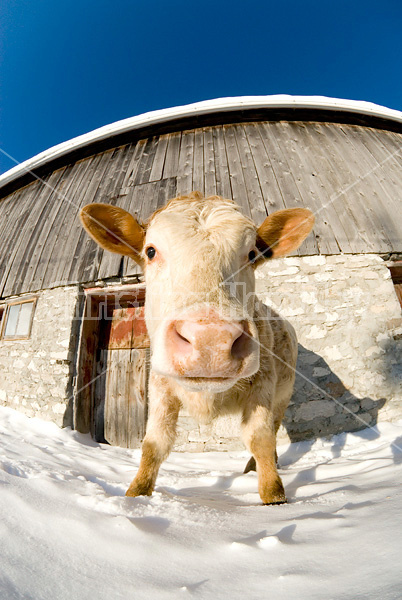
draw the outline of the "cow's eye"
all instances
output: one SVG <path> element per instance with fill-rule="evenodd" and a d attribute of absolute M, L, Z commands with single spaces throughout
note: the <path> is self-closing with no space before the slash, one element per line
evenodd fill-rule
<path fill-rule="evenodd" d="M 146 254 L 149 260 L 151 260 L 155 257 L 156 251 L 154 247 L 151 246 L 146 249 Z"/>
<path fill-rule="evenodd" d="M 256 258 L 256 252 L 253 250 L 249 252 L 248 257 L 249 262 L 254 263 L 254 262 Z"/>

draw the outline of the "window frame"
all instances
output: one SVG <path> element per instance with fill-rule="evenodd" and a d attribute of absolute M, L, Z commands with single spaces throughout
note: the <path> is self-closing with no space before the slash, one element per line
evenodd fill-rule
<path fill-rule="evenodd" d="M 394 290 L 402 310 L 402 261 L 398 260 L 389 264 L 388 267 L 390 271 L 392 281 L 394 286 Z"/>
<path fill-rule="evenodd" d="M 35 311 L 38 297 L 36 296 L 27 298 L 21 299 L 8 302 L 5 306 L 5 310 L 4 312 L 0 329 L 0 339 L 3 341 L 10 341 L 27 340 L 31 338 L 32 328 Z M 33 304 L 31 312 L 28 330 L 28 334 L 23 336 L 22 335 L 6 336 L 5 334 L 11 306 L 26 304 L 28 303 Z"/>
<path fill-rule="evenodd" d="M 7 311 L 7 305 L 5 302 L 4 304 L 0 304 L 0 340 L 2 337 L 2 332 L 4 325 L 6 315 Z"/>

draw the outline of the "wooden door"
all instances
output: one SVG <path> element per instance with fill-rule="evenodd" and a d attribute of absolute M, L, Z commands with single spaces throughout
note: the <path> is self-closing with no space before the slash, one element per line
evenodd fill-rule
<path fill-rule="evenodd" d="M 135 448 L 139 446 L 144 436 L 147 416 L 147 386 L 149 359 L 149 340 L 146 330 L 144 318 L 144 307 L 127 306 L 122 308 L 107 308 L 107 318 L 100 321 L 99 341 L 96 358 L 95 385 L 93 407 L 95 439 L 124 447 Z"/>

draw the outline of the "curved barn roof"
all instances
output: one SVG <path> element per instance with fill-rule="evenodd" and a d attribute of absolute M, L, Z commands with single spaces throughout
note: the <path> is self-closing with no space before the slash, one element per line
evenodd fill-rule
<path fill-rule="evenodd" d="M 84 148 L 127 133 L 176 122 L 181 120 L 213 115 L 242 112 L 244 117 L 245 112 L 253 113 L 257 110 L 265 110 L 267 115 L 278 109 L 296 111 L 299 116 L 302 110 L 348 115 L 350 120 L 359 122 L 363 116 L 378 122 L 392 122 L 402 127 L 402 112 L 369 102 L 316 96 L 295 96 L 283 95 L 231 97 L 204 101 L 182 106 L 152 111 L 112 123 L 54 146 L 15 166 L 0 176 L 0 190 L 8 184 L 24 175 L 58 159 Z"/>
<path fill-rule="evenodd" d="M 274 210 L 289 206 L 307 206 L 316 213 L 315 233 L 304 242 L 299 254 L 323 254 L 402 251 L 401 191 L 402 113 L 368 103 L 315 97 L 272 96 L 222 99 L 150 113 L 115 123 L 54 147 L 0 176 L 0 217 L 8 223 L 0 242 L 0 295 L 4 296 L 38 289 L 125 275 L 136 272 L 127 260 L 100 250 L 83 232 L 78 220 L 79 207 L 91 202 L 109 202 L 118 204 L 143 219 L 170 198 L 193 189 L 234 198 L 257 223 Z"/>

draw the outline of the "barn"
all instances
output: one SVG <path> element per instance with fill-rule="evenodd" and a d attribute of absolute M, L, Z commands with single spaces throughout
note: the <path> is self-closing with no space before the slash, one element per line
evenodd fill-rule
<path fill-rule="evenodd" d="M 77 217 L 82 206 L 92 202 L 105 202 L 124 208 L 143 220 L 173 197 L 193 190 L 234 199 L 258 225 L 271 212 L 288 207 L 308 207 L 317 216 L 313 232 L 294 255 L 264 264 L 257 272 L 258 296 L 290 320 L 296 328 L 300 344 L 295 391 L 279 435 L 280 439 L 301 440 L 361 429 L 382 420 L 402 418 L 401 356 L 402 352 L 402 113 L 369 103 L 317 97 L 265 96 L 221 99 L 152 112 L 109 125 L 52 148 L 19 165 L 0 176 L 0 216 L 3 227 L 0 246 L 0 402 L 31 416 L 38 416 L 92 435 L 96 440 L 127 447 L 137 447 L 143 437 L 147 414 L 147 377 L 149 346 L 143 315 L 145 289 L 138 266 L 129 259 L 103 251 L 84 232 Z M 176 450 L 241 449 L 236 418 L 222 418 L 212 425 L 199 425 L 187 414 L 180 415 Z"/>

